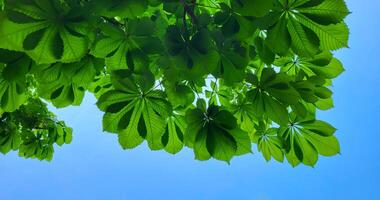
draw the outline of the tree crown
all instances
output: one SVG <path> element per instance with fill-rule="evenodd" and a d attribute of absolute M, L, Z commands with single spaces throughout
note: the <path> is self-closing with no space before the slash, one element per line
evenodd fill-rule
<path fill-rule="evenodd" d="M 117 134 L 120 145 L 125 149 L 132 149 L 145 141 L 150 149 L 176 154 L 185 146 L 194 150 L 195 158 L 199 160 L 217 159 L 228 162 L 235 156 L 251 153 L 251 145 L 255 144 L 266 160 L 274 159 L 282 163 L 286 159 L 293 167 L 301 163 L 311 166 L 316 164 L 319 155 L 332 156 L 341 152 L 338 141 L 334 134 L 336 129 L 327 122 L 316 119 L 316 111 L 332 109 L 333 105 L 331 86 L 332 80 L 340 75 L 344 70 L 340 61 L 334 57 L 332 51 L 347 47 L 349 31 L 344 21 L 349 12 L 343 0 L 108 0 L 0 0 L 0 152 L 18 151 L 20 156 L 45 160 L 52 160 L 55 144 L 62 145 L 72 141 L 72 130 L 48 111 L 44 102 L 50 102 L 58 108 L 81 104 L 85 92 L 93 93 L 98 100 L 97 107 L 104 112 L 103 123 L 104 131 Z"/>

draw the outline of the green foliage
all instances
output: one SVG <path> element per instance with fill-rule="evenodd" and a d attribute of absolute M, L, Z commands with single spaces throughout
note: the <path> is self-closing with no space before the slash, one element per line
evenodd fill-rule
<path fill-rule="evenodd" d="M 117 134 L 121 146 L 125 149 L 134 148 L 146 141 L 150 149 L 176 154 L 185 146 L 194 150 L 195 158 L 199 160 L 215 159 L 229 162 L 235 156 L 251 153 L 251 145 L 255 144 L 266 160 L 288 161 L 293 167 L 301 163 L 311 166 L 315 165 L 319 156 L 333 156 L 341 151 L 335 134 L 336 129 L 326 122 L 316 119 L 317 110 L 327 110 L 333 107 L 331 81 L 345 71 L 340 61 L 333 56 L 332 51 L 347 47 L 349 31 L 344 21 L 349 12 L 343 0 L 110 0 L 0 0 L 0 111 L 2 120 L 0 126 L 0 150 L 3 154 L 16 149 L 22 157 L 51 160 L 54 144 L 62 145 L 71 141 L 72 136 L 71 129 L 55 119 L 54 115 L 47 110 L 42 100 L 50 102 L 58 108 L 81 104 L 85 92 L 91 92 L 98 99 L 97 107 L 104 112 L 103 123 L 104 131 Z"/>
<path fill-rule="evenodd" d="M 19 156 L 27 158 L 36 158 L 40 160 L 52 160 L 54 151 L 54 144 L 61 146 L 72 142 L 72 129 L 66 126 L 63 121 L 59 121 L 55 118 L 54 114 L 48 111 L 45 103 L 38 99 L 31 98 L 16 111 L 2 113 L 0 124 L 0 152 L 5 154 L 12 150 L 14 151 L 18 151 Z"/>

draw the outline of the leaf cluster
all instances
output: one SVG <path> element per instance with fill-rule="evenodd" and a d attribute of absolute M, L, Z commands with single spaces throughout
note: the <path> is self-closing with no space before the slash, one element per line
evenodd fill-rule
<path fill-rule="evenodd" d="M 40 160 L 45 160 L 49 161 L 53 159 L 54 147 L 55 145 L 62 146 L 62 145 L 71 143 L 72 139 L 72 129 L 66 126 L 64 122 L 57 120 L 54 114 L 48 111 L 45 103 L 38 99 L 30 98 L 27 102 L 14 112 L 4 112 L 1 114 L 0 129 L 0 151 L 2 154 L 6 154 L 11 151 L 18 151 L 18 156 L 26 158 L 36 158 Z"/>
<path fill-rule="evenodd" d="M 75 105 L 80 105 L 86 92 L 93 93 L 98 100 L 97 107 L 104 112 L 103 123 L 104 131 L 116 134 L 123 149 L 135 148 L 145 141 L 151 150 L 162 150 L 176 155 L 185 146 L 194 150 L 195 158 L 199 160 L 207 160 L 211 158 L 228 162 L 235 156 L 251 153 L 253 143 L 267 160 L 274 159 L 283 163 L 285 157 L 293 167 L 301 163 L 311 166 L 316 164 L 319 155 L 330 156 L 338 154 L 340 150 L 339 144 L 334 134 L 336 129 L 326 122 L 316 119 L 317 110 L 333 109 L 332 90 L 332 80 L 345 71 L 339 60 L 334 57 L 332 51 L 347 47 L 349 32 L 344 20 L 349 12 L 343 0 L 124 0 L 4 0 L 0 5 L 0 107 L 3 111 L 3 126 L 18 130 L 3 133 L 0 142 L 2 152 L 19 149 L 20 155 L 45 159 L 51 159 L 51 153 L 22 146 L 26 141 L 18 129 L 25 126 L 29 131 L 34 129 L 23 124 L 13 113 L 24 113 L 28 106 L 41 105 L 35 101 L 43 99 L 60 108 Z M 51 152 L 53 143 L 61 144 L 71 140 L 71 130 L 54 122 L 51 128 L 63 130 L 63 141 L 52 134 L 45 133 L 42 140 L 36 136 Z M 62 131 L 56 131 L 56 135 L 62 136 Z"/>

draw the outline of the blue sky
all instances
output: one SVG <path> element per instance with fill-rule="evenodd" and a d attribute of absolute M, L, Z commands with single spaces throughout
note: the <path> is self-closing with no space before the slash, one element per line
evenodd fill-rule
<path fill-rule="evenodd" d="M 341 143 L 342 155 L 330 158 L 321 158 L 315 168 L 301 166 L 293 169 L 289 165 L 272 162 L 266 163 L 260 154 L 251 155 L 235 158 L 230 165 L 216 161 L 200 162 L 194 160 L 191 150 L 186 150 L 175 156 L 162 152 L 150 152 L 145 145 L 130 151 L 125 151 L 120 148 L 115 135 L 102 133 L 101 122 L 102 113 L 97 110 L 94 99 L 89 94 L 81 107 L 73 107 L 56 111 L 59 117 L 75 129 L 73 144 L 56 149 L 55 158 L 51 163 L 19 158 L 16 153 L 0 156 L 0 199 L 171 199 L 256 199 L 260 200 L 285 199 L 380 199 L 379 187 L 380 183 L 380 130 L 377 126 L 380 119 L 380 58 L 380 0 L 348 0 L 348 6 L 353 13 L 348 17 L 347 21 L 351 29 L 350 48 L 339 51 L 336 55 L 345 64 L 346 72 L 334 82 L 335 109 L 320 114 L 321 118 L 332 123 L 339 129 L 337 135 Z"/>

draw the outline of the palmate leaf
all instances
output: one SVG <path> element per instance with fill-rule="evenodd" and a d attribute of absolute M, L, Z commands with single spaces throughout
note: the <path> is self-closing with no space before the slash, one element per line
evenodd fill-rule
<path fill-rule="evenodd" d="M 290 126 L 280 128 L 278 135 L 283 139 L 284 143 L 284 147 L 286 152 L 286 156 L 289 163 L 293 166 L 297 166 L 301 162 L 306 165 L 313 166 L 315 165 L 318 159 L 318 154 L 325 156 L 332 156 L 340 153 L 340 147 L 338 142 L 336 138 L 333 134 L 335 133 L 336 129 L 326 122 L 318 120 L 312 119 L 301 119 L 292 114 L 290 121 Z"/>
<path fill-rule="evenodd" d="M 162 59 L 160 65 L 166 70 L 166 74 L 169 80 L 174 81 L 181 79 L 190 80 L 196 80 L 205 75 L 214 71 L 217 66 L 219 59 L 219 54 L 212 47 L 212 42 L 210 34 L 204 27 L 198 30 L 190 37 L 188 32 L 182 30 L 177 26 L 169 26 L 165 35 L 164 38 L 165 45 L 168 52 L 168 56 Z"/>
<path fill-rule="evenodd" d="M 33 72 L 35 75 L 38 82 L 38 91 L 42 97 L 46 98 L 52 102 L 54 106 L 59 107 L 65 107 L 69 105 L 80 105 L 83 99 L 86 90 L 93 81 L 101 68 L 103 67 L 103 62 L 90 56 L 83 58 L 80 62 L 63 64 L 64 63 L 58 63 L 50 65 L 42 66 L 36 66 Z"/>
<path fill-rule="evenodd" d="M 223 79 L 226 85 L 232 85 L 240 82 L 244 79 L 249 61 L 249 51 L 247 47 L 235 40 L 236 41 L 225 42 L 225 39 L 220 38 L 220 34 L 216 36 L 220 42 L 218 45 L 218 51 L 220 55 L 220 59 L 219 59 L 217 67 L 213 73 L 215 77 Z"/>
<path fill-rule="evenodd" d="M 199 160 L 207 160 L 212 157 L 219 160 L 230 162 L 233 156 L 245 154 L 251 152 L 251 143 L 249 137 L 246 132 L 243 131 L 238 128 L 236 120 L 232 114 L 215 106 L 210 106 L 206 113 L 199 108 L 189 110 L 186 114 L 186 119 L 188 126 L 185 137 L 186 144 L 194 149 L 195 158 Z"/>
<path fill-rule="evenodd" d="M 249 99 L 253 102 L 251 106 L 255 109 L 255 113 L 256 117 L 263 116 L 265 112 L 265 115 L 275 122 L 279 124 L 286 124 L 287 122 L 288 112 L 286 106 L 282 104 L 276 99 L 256 89 L 251 91 L 247 94 Z"/>
<path fill-rule="evenodd" d="M 317 55 L 312 58 L 303 58 L 295 56 L 282 57 L 277 59 L 274 63 L 274 65 L 281 67 L 281 71 L 286 73 L 290 75 L 296 75 L 301 72 L 307 75 L 308 77 L 317 75 L 329 79 L 335 78 L 341 74 L 344 70 L 342 63 L 338 59 L 334 58 L 330 52 L 323 52 Z"/>
<path fill-rule="evenodd" d="M 258 149 L 263 155 L 266 161 L 270 161 L 272 157 L 276 160 L 282 163 L 284 159 L 283 146 L 282 142 L 279 137 L 278 139 L 277 133 L 277 129 L 273 128 L 269 129 L 255 137 L 258 137 Z"/>
<path fill-rule="evenodd" d="M 88 49 L 91 26 L 89 20 L 85 18 L 87 14 L 80 8 L 73 8 L 68 10 L 61 6 L 60 2 L 57 0 L 28 1 L 24 0 L 18 1 L 7 1 L 6 14 L 1 13 L 0 18 L 0 36 L 2 40 L 0 47 L 1 48 L 26 52 L 37 64 L 49 63 L 53 63 L 57 61 L 66 62 L 72 62 L 80 60 L 86 54 Z"/>
<path fill-rule="evenodd" d="M 138 56 L 132 56 L 134 51 L 140 52 L 144 54 L 149 54 L 160 53 L 163 48 L 161 45 L 159 38 L 155 34 L 155 23 L 151 20 L 147 18 L 132 20 L 128 22 L 128 28 L 126 32 L 117 27 L 113 25 L 109 24 L 103 24 L 100 28 L 104 36 L 96 41 L 91 50 L 91 54 L 99 58 L 105 58 L 106 65 L 108 70 L 129 69 L 133 70 L 133 65 L 134 61 L 133 59 Z"/>
<path fill-rule="evenodd" d="M 298 103 L 300 96 L 298 92 L 290 85 L 290 81 L 289 77 L 282 74 L 277 74 L 273 69 L 265 68 L 262 72 L 260 80 L 254 75 L 249 75 L 246 80 L 251 83 L 255 87 L 247 92 L 248 101 L 252 102 L 252 105 L 255 111 L 256 116 L 261 116 L 265 114 L 272 120 L 279 124 L 283 125 L 288 123 L 288 112 L 287 108 L 289 105 Z"/>
<path fill-rule="evenodd" d="M 343 0 L 322 0 L 320 1 L 280 1 L 276 5 L 274 10 L 261 19 L 256 20 L 256 22 L 260 27 L 268 28 L 268 36 L 266 39 L 266 44 L 271 48 L 273 52 L 283 56 L 290 47 L 298 55 L 308 57 L 312 57 L 324 50 L 334 50 L 348 46 L 347 44 L 349 31 L 343 20 L 349 13 L 349 12 Z"/>
<path fill-rule="evenodd" d="M 213 17 L 215 24 L 221 26 L 221 30 L 218 33 L 222 34 L 225 38 L 232 38 L 236 37 L 236 38 L 241 40 L 245 40 L 253 36 L 256 29 L 256 27 L 246 18 L 235 12 L 227 5 L 223 3 L 220 4 L 221 10 L 215 13 Z M 208 2 L 206 3 L 213 4 L 209 2 Z M 217 42 L 221 42 L 220 40 Z"/>
<path fill-rule="evenodd" d="M 6 112 L 10 112 L 14 111 L 27 101 L 26 92 L 27 89 L 25 77 L 32 65 L 32 61 L 26 56 L 24 54 L 0 49 L 0 106 L 2 110 Z"/>
<path fill-rule="evenodd" d="M 316 76 L 311 76 L 313 77 L 310 77 L 305 80 L 298 81 L 292 84 L 294 88 L 298 91 L 303 101 L 314 104 L 321 100 L 325 100 L 331 98 L 332 94 L 331 90 L 330 89 L 326 87 L 326 81 Z"/>
<path fill-rule="evenodd" d="M 0 126 L 0 151 L 2 154 L 6 154 L 12 150 L 17 150 L 19 147 L 22 141 L 20 135 L 20 134 L 14 124 L 10 124 L 12 125 L 9 127 Z"/>
<path fill-rule="evenodd" d="M 164 148 L 164 146 L 161 139 L 165 133 L 166 119 L 171 111 L 171 104 L 166 100 L 165 93 L 159 90 L 152 89 L 154 82 L 149 77 L 149 75 L 142 76 L 136 75 L 132 75 L 122 80 L 121 79 L 116 90 L 113 90 L 107 92 L 100 97 L 97 104 L 100 109 L 106 112 L 103 119 L 103 127 L 105 131 L 118 133 L 120 145 L 124 148 L 133 148 L 142 143 L 144 139 L 146 139 L 150 148 L 153 150 L 158 150 Z"/>

